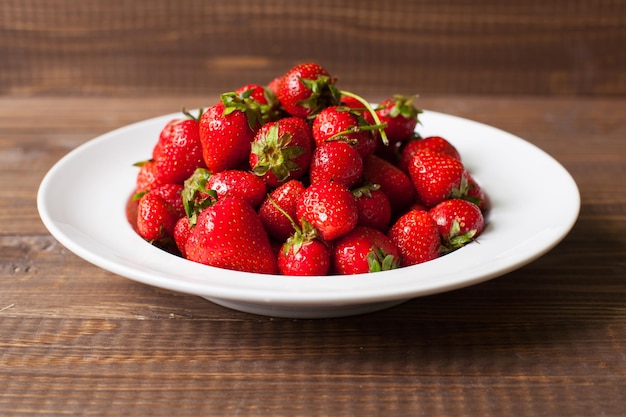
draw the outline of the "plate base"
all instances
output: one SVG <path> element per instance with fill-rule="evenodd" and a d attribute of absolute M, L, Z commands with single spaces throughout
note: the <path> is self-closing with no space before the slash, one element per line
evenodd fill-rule
<path fill-rule="evenodd" d="M 314 319 L 333 318 L 351 316 L 369 313 L 386 309 L 393 307 L 408 301 L 409 300 L 398 300 L 376 303 L 329 306 L 313 306 L 309 307 L 303 306 L 294 307 L 284 306 L 279 306 L 268 304 L 260 304 L 240 302 L 218 299 L 210 297 L 202 297 L 211 302 L 230 309 L 263 316 L 280 318 L 301 319 Z"/>

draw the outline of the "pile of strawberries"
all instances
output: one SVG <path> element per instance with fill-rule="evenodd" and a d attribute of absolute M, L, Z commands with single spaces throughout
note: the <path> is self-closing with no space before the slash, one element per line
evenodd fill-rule
<path fill-rule="evenodd" d="M 306 63 L 294 67 L 265 86 L 250 84 L 222 95 L 218 103 L 195 115 L 185 112 L 186 117 L 170 121 L 162 130 L 149 160 L 139 163 L 135 194 L 129 203 L 127 214 L 139 234 L 147 241 L 195 262 L 235 270 L 267 274 L 302 275 L 354 274 L 393 269 L 429 261 L 459 248 L 474 240 L 483 230 L 489 204 L 487 196 L 465 168 L 457 149 L 445 139 L 435 136 L 422 138 L 414 131 L 421 111 L 413 105 L 414 97 L 392 96 L 374 108 L 358 95 L 336 88 L 337 80 L 318 64 Z"/>

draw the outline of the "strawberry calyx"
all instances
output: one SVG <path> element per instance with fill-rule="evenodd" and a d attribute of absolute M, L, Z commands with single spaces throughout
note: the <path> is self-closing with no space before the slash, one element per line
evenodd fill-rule
<path fill-rule="evenodd" d="M 206 208 L 211 206 L 216 202 L 218 197 L 216 191 L 206 187 L 209 179 L 212 175 L 206 168 L 197 168 L 194 172 L 184 183 L 184 187 L 181 195 L 186 216 L 189 218 L 189 222 L 192 227 L 196 224 L 199 213 Z"/>
<path fill-rule="evenodd" d="M 297 254 L 301 247 L 307 243 L 312 241 L 318 238 L 318 231 L 313 225 L 304 218 L 301 219 L 301 226 L 299 226 L 289 214 L 283 209 L 268 195 L 268 200 L 274 205 L 276 209 L 288 219 L 294 228 L 294 232 L 287 240 L 283 246 L 283 251 L 286 256 L 291 250 L 295 254 Z"/>
<path fill-rule="evenodd" d="M 280 108 L 279 101 L 274 93 L 267 88 L 263 87 L 263 96 L 265 100 L 265 103 L 259 102 L 252 97 L 255 91 L 255 88 L 246 89 L 238 94 L 241 99 L 248 102 L 256 103 L 260 112 L 262 122 L 265 123 L 276 120 L 283 116 Z"/>
<path fill-rule="evenodd" d="M 419 122 L 418 118 L 419 114 L 423 113 L 423 110 L 416 108 L 413 104 L 414 100 L 418 97 L 417 95 L 407 96 L 395 94 L 390 101 L 391 105 L 382 103 L 374 110 L 381 110 L 389 107 L 389 116 L 393 118 L 401 116 L 408 119 L 415 119 Z"/>
<path fill-rule="evenodd" d="M 284 254 L 288 254 L 291 250 L 295 254 L 297 254 L 301 247 L 307 243 L 315 240 L 318 236 L 318 232 L 306 219 L 302 219 L 302 227 L 298 227 L 294 222 L 294 233 L 289 237 L 285 243 L 283 248 Z"/>
<path fill-rule="evenodd" d="M 386 254 L 382 248 L 378 247 L 372 247 L 366 258 L 369 268 L 369 272 L 377 272 L 391 270 L 398 268 L 400 265 L 400 259 L 389 254 Z"/>
<path fill-rule="evenodd" d="M 469 230 L 466 233 L 460 234 L 461 227 L 458 221 L 455 218 L 450 225 L 450 230 L 448 236 L 443 238 L 443 242 L 439 250 L 442 254 L 446 254 L 454 251 L 458 249 L 475 240 L 474 238 L 477 233 L 476 229 Z"/>
<path fill-rule="evenodd" d="M 261 136 L 251 144 L 251 152 L 257 156 L 257 162 L 252 171 L 259 176 L 263 176 L 270 170 L 280 182 L 284 181 L 289 175 L 291 171 L 295 171 L 303 169 L 292 160 L 307 152 L 305 148 L 300 146 L 289 146 L 293 138 L 291 133 L 287 132 L 279 134 L 279 125 L 274 125 L 269 128 L 267 134 Z"/>
<path fill-rule="evenodd" d="M 221 94 L 220 99 L 224 106 L 224 110 L 223 115 L 226 116 L 236 111 L 240 111 L 245 114 L 247 119 L 249 128 L 253 131 L 256 131 L 263 123 L 263 118 L 262 105 L 250 97 L 252 90 L 248 90 L 238 95 L 236 92 L 229 92 Z"/>
<path fill-rule="evenodd" d="M 473 203 L 478 206 L 482 203 L 482 199 L 478 197 L 469 194 L 469 192 L 476 186 L 469 181 L 467 173 L 464 172 L 461 177 L 461 180 L 459 186 L 452 189 L 449 194 L 446 198 L 449 199 L 459 198 Z"/>
<path fill-rule="evenodd" d="M 354 197 L 359 198 L 363 197 L 363 196 L 371 198 L 372 196 L 371 191 L 379 190 L 381 185 L 372 183 L 367 183 L 363 185 L 362 185 L 351 190 L 351 194 L 352 193 Z"/>
<path fill-rule="evenodd" d="M 298 101 L 297 104 L 311 111 L 307 118 L 313 119 L 317 113 L 324 108 L 335 105 L 338 105 L 340 101 L 340 92 L 334 85 L 337 79 L 324 75 L 320 75 L 315 79 L 299 78 L 300 82 L 312 92 L 307 98 Z"/>

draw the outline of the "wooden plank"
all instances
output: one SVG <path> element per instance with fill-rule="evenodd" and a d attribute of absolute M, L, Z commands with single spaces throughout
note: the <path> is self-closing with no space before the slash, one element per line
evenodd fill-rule
<path fill-rule="evenodd" d="M 248 82 L 265 83 L 303 59 L 319 61 L 343 81 L 342 87 L 360 92 L 484 94 L 571 94 L 626 95 L 626 57 L 621 51 L 626 38 L 626 5 L 622 2 L 576 0 L 508 2 L 405 1 L 292 1 L 287 4 L 276 0 L 260 2 L 245 0 L 217 3 L 191 0 L 183 7 L 165 0 L 125 2 L 120 0 L 92 1 L 63 0 L 52 3 L 36 0 L 1 3 L 0 8 L 0 94 L 110 94 L 117 95 L 199 93 L 216 90 L 230 91 Z"/>

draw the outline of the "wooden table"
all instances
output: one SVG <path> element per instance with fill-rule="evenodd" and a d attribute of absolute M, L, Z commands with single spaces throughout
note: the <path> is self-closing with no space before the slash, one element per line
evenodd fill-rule
<path fill-rule="evenodd" d="M 507 275 L 473 287 L 414 300 L 400 306 L 373 314 L 339 319 L 309 320 L 274 319 L 232 311 L 196 297 L 154 288 L 108 273 L 74 256 L 49 235 L 39 219 L 35 202 L 37 189 L 44 174 L 65 153 L 97 135 L 135 121 L 188 107 L 212 105 L 213 98 L 188 96 L 134 98 L 0 97 L 0 416 L 110 415 L 127 416 L 271 415 L 370 416 L 624 416 L 626 410 L 626 99 L 462 96 L 421 97 L 420 106 L 473 119 L 516 133 L 550 153 L 572 173 L 582 193 L 582 210 L 576 226 L 560 245 L 533 263 Z"/>

